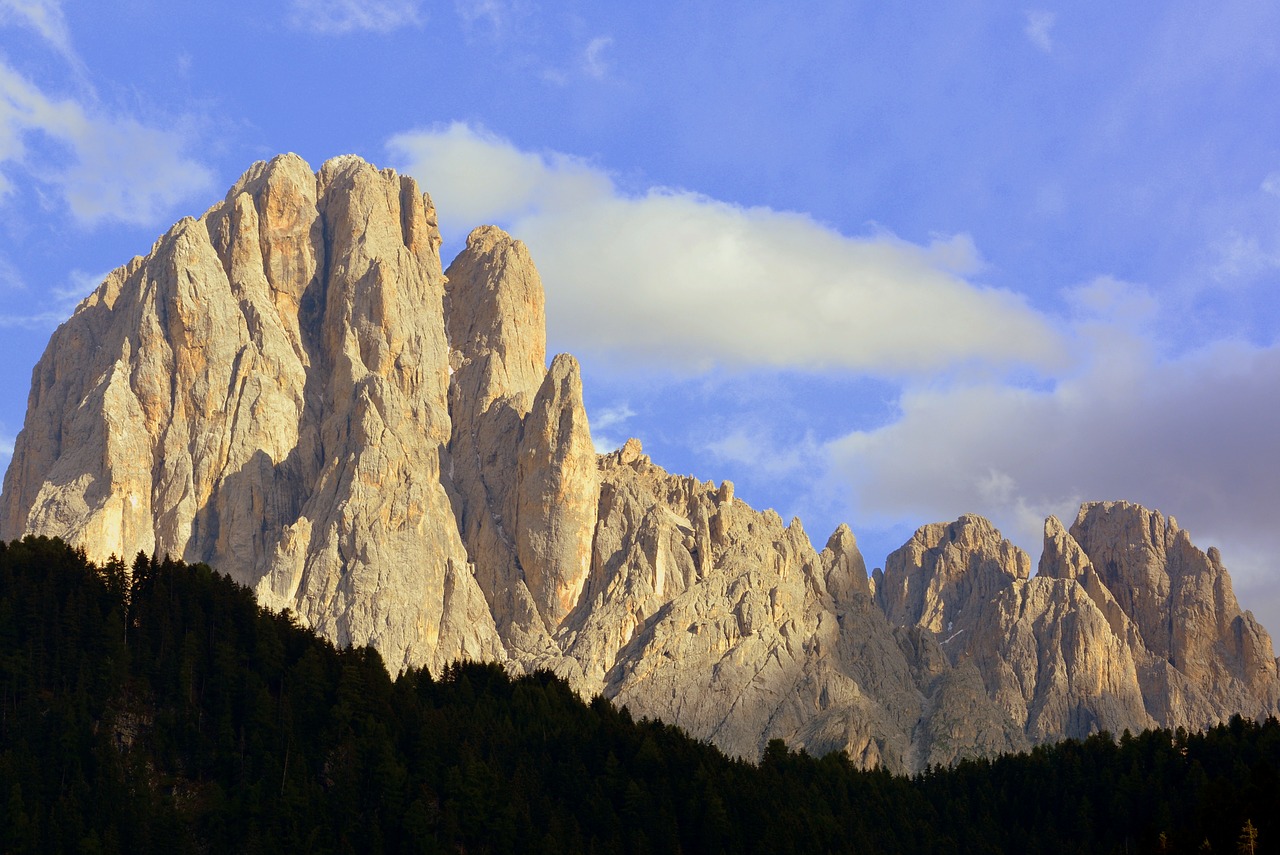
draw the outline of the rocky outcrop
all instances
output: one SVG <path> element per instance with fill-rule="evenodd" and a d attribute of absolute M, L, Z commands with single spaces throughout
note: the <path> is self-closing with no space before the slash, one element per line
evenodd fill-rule
<path fill-rule="evenodd" d="M 1078 578 L 1107 617 L 1108 623 L 1133 653 L 1148 714 L 1160 726 L 1202 728 L 1222 719 L 1224 708 L 1253 716 L 1275 715 L 1280 689 L 1271 639 L 1250 613 L 1241 611 L 1233 593 L 1230 578 L 1216 548 L 1202 553 L 1172 518 L 1127 502 L 1085 503 L 1068 534 L 1055 519 L 1046 525 L 1046 555 L 1041 564 L 1041 575 Z M 1056 542 L 1052 552 L 1048 545 L 1050 530 Z"/>
<path fill-rule="evenodd" d="M 921 527 L 907 544 L 887 557 L 881 582 L 877 581 L 876 598 L 889 620 L 896 625 L 917 625 L 948 637 L 963 633 L 965 624 L 972 621 L 980 608 L 1008 586 L 1029 576 L 1030 561 L 1025 553 L 999 535 L 989 522 L 979 516 L 965 515 L 952 524 L 934 524 Z"/>
<path fill-rule="evenodd" d="M 0 497 L 0 536 L 60 535 L 97 558 L 165 553 L 218 566 L 340 644 L 374 644 L 392 670 L 465 658 L 499 660 L 514 670 L 550 667 L 587 695 L 602 694 L 753 760 L 773 737 L 818 754 L 843 750 L 859 764 L 911 771 L 1063 737 L 1160 725 L 1200 727 L 1236 713 L 1277 713 L 1280 683 L 1270 637 L 1236 602 L 1217 551 L 1200 552 L 1170 518 L 1126 503 L 1086 504 L 1069 532 L 1051 517 L 1036 577 L 1029 558 L 978 515 L 924 526 L 870 577 L 852 530 L 842 524 L 817 552 L 800 522 L 748 507 L 732 487 L 668 473 L 650 461 L 637 438 L 605 456 L 593 451 L 578 362 L 566 354 L 547 361 L 543 288 L 526 246 L 493 226 L 477 228 L 446 272 L 441 269 L 434 208 L 411 180 L 347 156 L 315 171 L 293 155 L 254 165 L 204 217 L 180 221 L 148 253 L 113 272 L 56 333 L 35 371 L 28 411 Z"/>
<path fill-rule="evenodd" d="M 1064 736 L 1083 736 L 1101 729 L 1120 730 L 1151 725 L 1145 714 L 1134 661 L 1126 644 L 1115 636 L 1109 623 L 1087 591 L 1073 579 L 1029 578 L 1030 558 L 981 518 L 965 515 L 954 523 L 923 526 L 904 547 L 890 555 L 876 594 L 890 622 L 928 632 L 957 672 L 972 668 L 982 687 L 980 694 L 970 690 L 962 703 L 972 707 L 979 703 L 976 693 L 991 701 L 995 711 L 987 714 L 990 732 L 1003 732 L 1011 744 L 1018 741 L 1014 730 L 1033 742 Z M 1055 543 L 1046 532 L 1046 556 Z"/>
<path fill-rule="evenodd" d="M 413 181 L 347 156 L 330 161 L 316 174 L 296 156 L 283 156 L 254 167 L 200 220 L 184 219 L 157 241 L 150 254 L 114 271 L 57 332 L 34 373 L 29 413 L 6 480 L 2 506 L 3 537 L 38 532 L 65 537 L 97 558 L 155 552 L 215 564 L 255 587 L 264 604 L 292 608 L 301 619 L 340 643 L 374 644 L 392 666 L 504 655 L 488 609 L 471 572 L 442 478 L 440 450 L 449 439 L 447 351 L 435 211 Z"/>
<path fill-rule="evenodd" d="M 553 360 L 526 420 L 518 455 L 516 511 L 517 526 L 516 553 L 535 603 L 548 628 L 556 628 L 577 603 L 591 569 L 593 540 L 600 490 L 600 479 L 583 401 L 580 369 L 574 357 L 563 353 Z"/>
<path fill-rule="evenodd" d="M 828 549 L 817 554 L 797 519 L 787 525 L 772 511 L 756 512 L 735 498 L 732 483 L 715 484 L 671 475 L 651 463 L 635 439 L 601 460 L 602 486 L 591 573 L 585 595 L 558 634 L 583 690 L 613 697 L 637 714 L 662 718 L 737 755 L 754 758 L 775 736 L 817 751 L 845 750 L 860 762 L 906 769 L 910 764 L 911 738 L 923 701 L 890 628 L 865 589 L 845 574 L 857 568 L 866 579 L 863 560 L 847 528 L 836 532 Z"/>
<path fill-rule="evenodd" d="M 1146 713 L 1132 650 L 1111 629 L 1105 617 L 1082 586 L 1072 581 L 1038 577 L 1017 582 L 994 600 L 974 625 L 965 646 L 966 654 L 977 666 L 996 705 L 1018 724 L 1032 743 L 1065 737 L 1082 737 L 1103 730 L 1119 733 L 1127 729 L 1137 731 L 1155 724 Z"/>
<path fill-rule="evenodd" d="M 1248 613 L 1241 614 L 1216 551 L 1201 553 L 1171 519 L 1129 503 L 1088 503 L 1068 533 L 1055 517 L 1046 521 L 1044 547 L 1037 576 L 1028 579 L 1029 560 L 983 520 L 962 516 L 955 524 L 923 526 L 906 545 L 889 557 L 875 593 L 890 622 L 930 631 L 957 669 L 973 664 L 980 674 L 988 697 L 1031 743 L 1105 730 L 1116 732 L 1157 726 L 1202 728 L 1222 720 L 1231 711 L 1264 716 L 1275 713 L 1280 679 L 1269 638 Z"/>
<path fill-rule="evenodd" d="M 446 271 L 445 316 L 450 344 L 450 414 L 451 420 L 449 481 L 456 491 L 458 523 L 479 584 L 492 611 L 494 621 L 509 651 L 518 650 L 530 657 L 551 650 L 549 632 L 525 580 L 517 555 L 518 460 L 524 421 L 544 378 L 546 360 L 544 298 L 541 283 L 525 246 L 494 227 L 480 227 L 468 236 L 467 245 Z"/>

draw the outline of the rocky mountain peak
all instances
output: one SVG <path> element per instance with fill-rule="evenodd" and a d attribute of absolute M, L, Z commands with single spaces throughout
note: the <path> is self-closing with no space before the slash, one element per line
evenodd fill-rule
<path fill-rule="evenodd" d="M 560 354 L 551 362 L 526 421 L 518 455 L 517 554 L 528 585 L 546 624 L 553 629 L 574 608 L 587 580 L 592 561 L 592 548 L 600 490 L 600 478 L 583 400 L 580 367 L 572 355 Z"/>
<path fill-rule="evenodd" d="M 444 272 L 434 206 L 412 179 L 344 155 L 314 171 L 294 154 L 253 165 L 200 219 L 183 219 L 146 254 L 115 270 L 56 332 L 34 372 L 27 416 L 0 494 L 0 537 L 59 535 L 97 560 L 146 552 L 213 564 L 339 644 L 373 644 L 392 670 L 465 658 L 500 661 L 514 671 L 549 667 L 587 696 L 601 693 L 753 760 L 773 737 L 817 753 L 842 749 L 858 763 L 906 771 L 1095 730 L 1209 724 L 1234 714 L 1267 715 L 1280 711 L 1280 681 L 1269 635 L 1237 603 L 1218 551 L 1201 552 L 1171 518 L 1125 502 L 1085 504 L 1070 531 L 1050 517 L 1038 575 L 1030 577 L 1030 558 L 978 515 L 923 526 L 869 578 L 854 532 L 841 524 L 818 553 L 800 523 L 742 502 L 732 486 L 668 473 L 647 456 L 638 437 L 604 456 L 593 451 L 578 362 L 564 353 L 547 362 L 543 287 L 527 246 L 494 226 L 481 226 Z"/>
<path fill-rule="evenodd" d="M 221 566 L 255 587 L 265 604 L 293 607 L 304 620 L 341 643 L 375 643 L 393 667 L 419 662 L 443 663 L 459 655 L 500 657 L 504 652 L 472 576 L 442 480 L 440 450 L 449 439 L 447 348 L 443 318 L 443 280 L 434 210 L 412 180 L 348 156 L 327 162 L 316 175 L 295 155 L 252 166 L 219 205 L 169 231 L 146 256 L 116 270 L 56 333 L 35 372 L 28 417 L 1 500 L 6 538 L 33 531 L 65 537 L 97 559 L 153 552 Z"/>
<path fill-rule="evenodd" d="M 841 523 L 830 537 L 820 556 L 826 589 L 837 602 L 845 602 L 855 595 L 870 597 L 872 592 L 865 562 L 857 546 L 856 538 L 847 524 Z"/>
<path fill-rule="evenodd" d="M 920 527 L 909 542 L 886 558 L 882 582 L 877 585 L 876 597 L 890 622 L 899 625 L 918 625 L 937 633 L 948 632 L 976 606 L 988 601 L 1000 590 L 1029 575 L 1030 560 L 1027 554 L 1007 540 L 984 518 L 974 515 L 964 515 L 951 524 L 937 523 Z"/>
<path fill-rule="evenodd" d="M 465 248 L 446 270 L 445 313 L 449 338 L 453 352 L 454 386 L 464 392 L 461 399 L 481 413 L 497 398 L 509 397 L 518 410 L 526 413 L 546 371 L 545 300 L 542 284 L 525 245 L 494 226 L 482 226 L 469 233 Z"/>

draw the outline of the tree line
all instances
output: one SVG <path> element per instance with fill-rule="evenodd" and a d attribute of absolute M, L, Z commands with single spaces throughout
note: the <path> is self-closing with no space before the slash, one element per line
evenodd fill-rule
<path fill-rule="evenodd" d="M 31 538 L 0 545 L 0 852 L 596 852 L 1136 853 L 1273 851 L 1280 836 L 1280 722 L 1236 719 L 1203 733 L 1157 730 L 1039 746 L 1028 753 L 970 761 L 908 777 L 857 769 L 840 753 L 815 758 L 774 740 L 756 764 L 736 760 L 666 724 L 633 717 L 599 696 L 586 702 L 548 671 L 514 678 L 494 663 L 457 663 L 437 675 L 414 669 L 392 678 L 373 648 L 337 649 L 284 615 L 258 607 L 250 590 L 205 566 L 138 556 L 130 567 L 115 559 L 100 567 L 57 539 Z"/>

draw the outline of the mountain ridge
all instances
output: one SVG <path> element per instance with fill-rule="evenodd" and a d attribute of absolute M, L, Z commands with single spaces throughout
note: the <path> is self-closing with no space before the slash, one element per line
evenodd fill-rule
<path fill-rule="evenodd" d="M 337 644 L 375 645 L 393 670 L 466 658 L 502 661 L 515 670 L 551 669 L 588 697 L 597 692 L 752 759 L 775 737 L 817 753 L 843 749 L 858 763 L 906 770 L 1097 731 L 1209 725 L 1237 713 L 1264 717 L 1280 710 L 1280 677 L 1269 634 L 1237 603 L 1217 550 L 1200 552 L 1173 519 L 1126 502 L 1086 503 L 1070 529 L 1050 517 L 1037 575 L 1028 556 L 977 515 L 923 526 L 870 577 L 849 527 L 840 525 L 819 553 L 799 522 L 752 509 L 734 495 L 733 485 L 668 474 L 645 455 L 638 439 L 601 456 L 592 447 L 578 363 L 566 353 L 547 361 L 543 286 L 526 246 L 493 226 L 479 227 L 445 272 L 433 204 L 412 179 L 344 155 L 313 171 L 300 157 L 284 155 L 252 167 L 202 218 L 181 220 L 143 256 L 114 271 L 56 332 L 35 371 L 27 415 L 0 495 L 0 538 L 53 534 L 91 551 L 91 558 L 147 552 L 228 568 L 269 607 L 286 608 Z"/>

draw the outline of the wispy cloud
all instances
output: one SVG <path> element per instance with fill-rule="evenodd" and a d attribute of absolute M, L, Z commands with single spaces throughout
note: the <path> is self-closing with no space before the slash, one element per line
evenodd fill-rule
<path fill-rule="evenodd" d="M 21 272 L 6 258 L 0 255 L 0 291 L 18 291 L 25 290 L 25 284 Z"/>
<path fill-rule="evenodd" d="M 106 274 L 90 274 L 73 269 L 67 282 L 49 289 L 40 311 L 24 313 L 0 313 L 0 328 L 36 330 L 52 330 L 68 318 L 76 306 L 99 284 L 106 278 Z M 19 288 L 25 290 L 26 284 L 19 282 Z M 0 273 L 3 273 L 3 265 L 0 259 Z"/>
<path fill-rule="evenodd" d="M 1280 171 L 1276 171 L 1268 174 L 1261 184 L 1261 189 L 1265 192 L 1271 195 L 1280 197 Z"/>
<path fill-rule="evenodd" d="M 74 217 L 86 226 L 109 220 L 151 225 L 168 217 L 174 205 L 212 186 L 212 173 L 189 153 L 194 141 L 181 119 L 163 127 L 146 124 L 126 114 L 112 112 L 99 103 L 90 86 L 83 83 L 75 95 L 55 95 L 0 56 L 0 197 L 13 193 L 15 172 L 56 191 Z M 62 7 L 56 0 L 0 0 L 0 23 L 24 25 L 57 50 L 78 75 L 83 65 L 74 51 Z"/>
<path fill-rule="evenodd" d="M 1051 31 L 1057 19 L 1056 13 L 1043 10 L 1028 10 L 1025 14 L 1026 18 L 1025 35 L 1035 47 L 1047 53 L 1052 51 L 1053 45 Z"/>
<path fill-rule="evenodd" d="M 594 415 L 591 422 L 593 429 L 597 428 L 605 430 L 624 423 L 637 414 L 625 401 L 611 407 L 604 408 Z"/>
<path fill-rule="evenodd" d="M 78 60 L 72 47 L 64 13 L 58 0 L 0 0 L 0 22 L 10 22 L 19 24 L 34 30 L 39 36 L 67 59 L 78 64 Z"/>
<path fill-rule="evenodd" d="M 1230 285 L 1251 281 L 1263 274 L 1280 269 L 1280 252 L 1265 247 L 1256 236 L 1233 233 L 1211 246 L 1218 258 L 1210 272 L 1215 282 L 1221 285 Z"/>
<path fill-rule="evenodd" d="M 597 453 L 607 453 L 621 447 L 622 441 L 613 432 L 614 428 L 620 427 L 636 415 L 636 414 L 625 401 L 589 414 L 593 444 Z"/>
<path fill-rule="evenodd" d="M 1062 343 L 1048 321 L 1012 292 L 983 287 L 964 278 L 982 263 L 968 236 L 941 237 L 923 246 L 884 233 L 850 238 L 804 215 L 763 208 L 745 208 L 681 190 L 655 188 L 636 196 L 619 191 L 607 173 L 569 155 L 523 152 L 509 142 L 457 122 L 447 127 L 398 135 L 388 143 L 396 159 L 434 195 L 446 233 L 460 233 L 481 222 L 506 223 L 530 246 L 548 285 L 549 328 L 553 338 L 599 354 L 642 357 L 695 370 L 715 365 L 856 369 L 884 376 L 973 368 L 1047 368 L 1063 357 Z"/>
<path fill-rule="evenodd" d="M 193 141 L 181 129 L 147 126 L 128 116 L 114 116 L 74 99 L 51 96 L 0 59 L 0 167 L 23 169 L 38 182 L 54 186 L 76 219 L 90 226 L 107 219 L 148 225 L 164 218 L 175 204 L 212 187 L 212 174 L 205 166 L 186 153 Z M 28 148 L 25 141 L 36 134 L 42 137 L 39 148 Z M 50 144 L 66 153 L 69 157 L 50 157 Z"/>
<path fill-rule="evenodd" d="M 69 313 L 50 309 L 45 311 L 28 314 L 0 314 L 0 329 L 48 330 L 52 330 L 68 318 Z"/>
<path fill-rule="evenodd" d="M 823 449 L 809 435 L 799 442 L 781 443 L 765 429 L 738 427 L 706 443 L 702 448 L 719 460 L 738 464 L 768 478 L 777 479 L 791 477 L 803 472 L 811 473 L 819 464 Z"/>
<path fill-rule="evenodd" d="M 292 0 L 289 21 L 296 28 L 323 34 L 344 34 L 356 31 L 369 31 L 385 33 L 406 26 L 417 26 L 423 23 L 420 0 Z"/>
<path fill-rule="evenodd" d="M 598 80 L 604 79 L 609 74 L 609 67 L 604 55 L 605 51 L 614 43 L 612 37 L 601 36 L 592 39 L 584 50 L 583 59 L 583 70 L 588 76 Z"/>
<path fill-rule="evenodd" d="M 524 4 L 515 0 L 455 0 L 455 11 L 467 28 L 485 27 L 494 38 L 502 38 L 511 30 L 517 20 L 525 16 Z"/>

